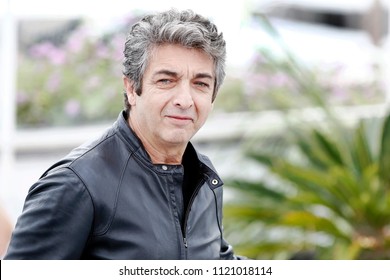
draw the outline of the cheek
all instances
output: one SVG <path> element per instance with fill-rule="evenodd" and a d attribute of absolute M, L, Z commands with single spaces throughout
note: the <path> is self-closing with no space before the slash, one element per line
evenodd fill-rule
<path fill-rule="evenodd" d="M 169 103 L 164 96 L 163 96 L 156 95 L 151 98 L 150 97 L 144 100 L 143 101 L 143 114 L 149 118 L 153 119 L 157 122 L 158 118 L 162 116 L 168 107 Z"/>
<path fill-rule="evenodd" d="M 197 112 L 199 117 L 204 120 L 207 119 L 208 116 L 212 109 L 213 105 L 211 102 L 211 100 L 207 99 L 208 100 L 203 100 L 203 102 L 198 102 L 197 105 Z"/>

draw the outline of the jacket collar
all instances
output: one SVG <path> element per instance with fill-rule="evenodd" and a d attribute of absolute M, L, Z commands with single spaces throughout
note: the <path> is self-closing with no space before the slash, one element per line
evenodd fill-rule
<path fill-rule="evenodd" d="M 126 112 L 122 111 L 119 115 L 117 120 L 114 126 L 119 133 L 120 137 L 122 138 L 132 151 L 137 157 L 142 159 L 146 164 L 153 168 L 156 168 L 162 165 L 156 165 L 152 163 L 150 157 L 144 148 L 142 142 L 128 124 L 127 119 Z M 214 167 L 208 157 L 198 152 L 195 148 L 191 142 L 189 142 L 186 149 L 185 153 L 191 150 L 195 151 L 194 155 L 195 154 L 199 163 L 201 167 L 203 167 L 205 172 L 209 178 L 211 182 L 218 182 L 218 184 L 211 184 L 215 186 L 219 186 L 223 184 Z M 157 169 L 161 172 L 160 168 Z M 215 179 L 216 181 L 212 181 Z"/>
<path fill-rule="evenodd" d="M 132 152 L 136 154 L 143 159 L 148 161 L 151 162 L 150 158 L 143 146 L 142 142 L 128 124 L 127 119 L 126 112 L 122 111 L 119 115 L 117 120 L 115 124 L 114 123 L 115 128 L 119 131 L 119 134 L 121 137 L 130 148 Z"/>

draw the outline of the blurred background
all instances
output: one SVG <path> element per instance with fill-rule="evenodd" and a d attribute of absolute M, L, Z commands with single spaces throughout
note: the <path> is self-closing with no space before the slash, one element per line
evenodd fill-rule
<path fill-rule="evenodd" d="M 193 140 L 198 149 L 209 156 L 226 184 L 224 219 L 226 238 L 235 246 L 237 253 L 256 259 L 390 259 L 390 123 L 388 119 L 390 96 L 390 78 L 389 5 L 388 0 L 318 0 L 251 0 L 231 1 L 227 4 L 219 1 L 192 0 L 186 1 L 118 0 L 91 2 L 70 0 L 64 1 L 46 1 L 0 0 L 0 205 L 5 218 L 1 223 L 1 235 L 6 236 L 22 210 L 24 200 L 29 188 L 48 167 L 78 145 L 98 135 L 116 119 L 123 105 L 122 97 L 121 60 L 126 32 L 131 25 L 146 13 L 170 8 L 191 9 L 212 19 L 223 33 L 227 42 L 227 76 L 218 96 L 210 119 Z"/>

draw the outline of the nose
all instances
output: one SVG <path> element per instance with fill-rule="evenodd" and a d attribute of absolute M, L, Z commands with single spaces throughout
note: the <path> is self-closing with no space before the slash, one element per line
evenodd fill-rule
<path fill-rule="evenodd" d="M 192 95 L 190 86 L 184 86 L 184 85 L 178 88 L 173 100 L 174 105 L 179 108 L 184 110 L 192 107 L 194 103 Z"/>

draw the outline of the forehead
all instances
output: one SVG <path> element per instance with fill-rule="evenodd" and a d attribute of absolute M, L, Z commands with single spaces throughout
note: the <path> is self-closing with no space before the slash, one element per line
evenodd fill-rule
<path fill-rule="evenodd" d="M 161 70 L 164 69 L 170 70 L 181 74 L 188 73 L 194 74 L 199 73 L 207 73 L 214 77 L 214 62 L 211 56 L 210 56 L 201 50 L 192 48 L 187 48 L 179 45 L 169 44 L 165 44 L 163 45 L 154 47 L 151 52 L 148 65 L 146 69 L 145 74 L 152 74 Z"/>

